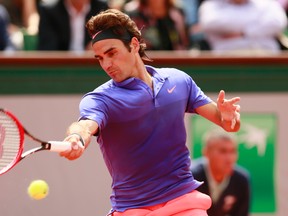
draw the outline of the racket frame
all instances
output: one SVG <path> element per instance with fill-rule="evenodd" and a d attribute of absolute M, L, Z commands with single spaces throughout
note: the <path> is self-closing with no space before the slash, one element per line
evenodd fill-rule
<path fill-rule="evenodd" d="M 56 152 L 71 150 L 71 145 L 69 142 L 55 141 L 49 141 L 47 142 L 35 137 L 31 133 L 27 131 L 16 117 L 10 112 L 2 108 L 0 108 L 0 112 L 4 113 L 5 114 L 12 120 L 13 120 L 18 129 L 19 133 L 19 149 L 16 156 L 15 157 L 8 165 L 1 170 L 0 171 L 0 175 L 5 173 L 11 169 L 19 162 L 29 155 L 33 154 L 39 151 L 46 150 L 50 150 Z M 25 134 L 33 140 L 41 144 L 40 146 L 30 149 L 23 153 L 24 149 L 24 138 Z"/>

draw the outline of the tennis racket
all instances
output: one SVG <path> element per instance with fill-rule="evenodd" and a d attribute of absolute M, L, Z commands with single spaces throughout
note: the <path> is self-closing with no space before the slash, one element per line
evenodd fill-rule
<path fill-rule="evenodd" d="M 71 145 L 69 142 L 57 141 L 43 141 L 35 137 L 31 134 L 25 129 L 17 118 L 10 112 L 1 108 L 0 109 L 0 175 L 5 173 L 11 169 L 19 162 L 27 156 L 43 150 L 47 150 L 55 152 L 62 152 L 67 150 L 71 150 Z M 23 153 L 24 147 L 24 140 L 25 134 L 33 140 L 41 144 L 37 147 L 31 149 Z"/>

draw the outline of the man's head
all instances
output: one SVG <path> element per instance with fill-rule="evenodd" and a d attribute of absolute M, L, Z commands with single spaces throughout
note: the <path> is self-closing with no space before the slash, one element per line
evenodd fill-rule
<path fill-rule="evenodd" d="M 128 49 L 130 49 L 130 43 L 132 38 L 135 37 L 139 42 L 140 47 L 139 52 L 140 57 L 145 60 L 149 60 L 145 53 L 146 45 L 140 31 L 133 20 L 126 14 L 118 10 L 114 9 L 109 9 L 99 13 L 95 16 L 91 17 L 91 19 L 87 22 L 86 27 L 88 31 L 92 38 L 92 45 L 100 40 L 107 39 L 112 39 L 112 38 L 121 40 Z"/>
<path fill-rule="evenodd" d="M 208 132 L 205 137 L 204 143 L 205 145 L 203 149 L 203 154 L 207 159 L 212 173 L 222 176 L 226 176 L 231 174 L 233 170 L 235 164 L 238 158 L 238 148 L 235 135 L 232 133 L 225 132 L 222 128 L 218 128 Z"/>

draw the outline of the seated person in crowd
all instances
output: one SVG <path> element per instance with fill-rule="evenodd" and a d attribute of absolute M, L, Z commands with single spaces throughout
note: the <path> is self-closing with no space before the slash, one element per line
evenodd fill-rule
<path fill-rule="evenodd" d="M 38 27 L 39 17 L 38 13 L 37 6 L 40 0 L 0 0 L 0 4 L 4 6 L 7 10 L 9 15 L 9 20 L 8 31 L 10 39 L 11 45 L 9 49 L 12 50 L 20 50 L 24 49 L 24 37 L 27 35 L 31 35 L 36 36 L 38 32 Z"/>
<path fill-rule="evenodd" d="M 199 12 L 199 21 L 202 29 L 213 51 L 217 52 L 230 51 L 262 51 L 277 52 L 280 50 L 280 46 L 278 42 L 277 37 L 283 32 L 287 25 L 287 18 L 284 10 L 281 6 L 278 1 L 266 0 L 208 0 L 210 1 L 205 1 L 200 5 Z"/>
<path fill-rule="evenodd" d="M 9 33 L 8 31 L 9 19 L 9 15 L 6 9 L 3 5 L 0 4 L 0 51 L 9 50 L 9 49 L 13 49 L 10 39 Z"/>
<path fill-rule="evenodd" d="M 207 42 L 199 24 L 198 19 L 198 11 L 199 7 L 204 0 L 192 0 L 194 1 L 188 0 L 181 0 L 181 6 L 183 10 L 185 16 L 185 20 L 188 32 L 189 39 L 190 45 L 190 49 L 206 50 L 210 50 L 209 44 Z"/>
<path fill-rule="evenodd" d="M 107 2 L 100 0 L 57 0 L 53 1 L 48 1 L 42 2 L 39 6 L 39 10 L 40 20 L 39 25 L 38 48 L 40 50 L 77 51 L 88 50 L 92 48 L 90 43 L 91 39 L 88 33 L 85 28 L 85 24 L 91 17 L 99 12 L 108 8 Z"/>
<path fill-rule="evenodd" d="M 249 214 L 250 198 L 250 179 L 248 171 L 236 164 L 238 156 L 238 149 L 235 134 L 233 134 L 217 128 L 212 130 L 207 133 L 204 140 L 203 155 L 204 157 L 199 158 L 192 161 L 191 166 L 192 173 L 195 179 L 205 182 L 198 188 L 199 191 L 209 195 L 212 199 L 212 207 L 207 211 L 208 215 L 215 216 L 246 216 Z"/>
<path fill-rule="evenodd" d="M 175 4 L 173 0 L 132 0 L 124 6 L 124 11 L 133 19 L 140 30 L 147 45 L 147 50 L 187 50 L 189 47 L 189 41 L 187 32 L 185 24 L 185 18 L 182 10 Z"/>

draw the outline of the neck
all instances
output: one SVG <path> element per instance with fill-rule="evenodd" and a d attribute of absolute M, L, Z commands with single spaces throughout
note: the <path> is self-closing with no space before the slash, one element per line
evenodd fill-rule
<path fill-rule="evenodd" d="M 71 5 L 77 12 L 78 13 L 79 13 L 83 10 L 85 5 L 86 5 L 88 1 L 84 0 L 79 1 L 77 0 L 67 0 L 67 3 Z"/>
<path fill-rule="evenodd" d="M 153 91 L 153 83 L 152 76 L 146 71 L 144 80 L 143 80 Z"/>
<path fill-rule="evenodd" d="M 139 55 L 137 59 L 136 57 L 136 61 L 134 65 L 133 63 L 134 66 L 131 66 L 134 68 L 133 73 L 132 73 L 134 77 L 139 79 L 146 83 L 152 90 L 153 88 L 152 77 L 148 71 L 147 71 L 144 63 L 140 56 Z"/>
<path fill-rule="evenodd" d="M 224 173 L 220 173 L 212 168 L 211 167 L 210 165 L 209 170 L 210 174 L 217 183 L 220 183 L 225 179 L 226 175 Z"/>
<path fill-rule="evenodd" d="M 146 68 L 144 64 L 139 68 L 140 74 L 139 72 L 139 76 L 138 78 L 142 80 L 144 82 L 152 89 L 153 89 L 153 86 L 152 77 L 148 71 L 147 72 Z"/>

